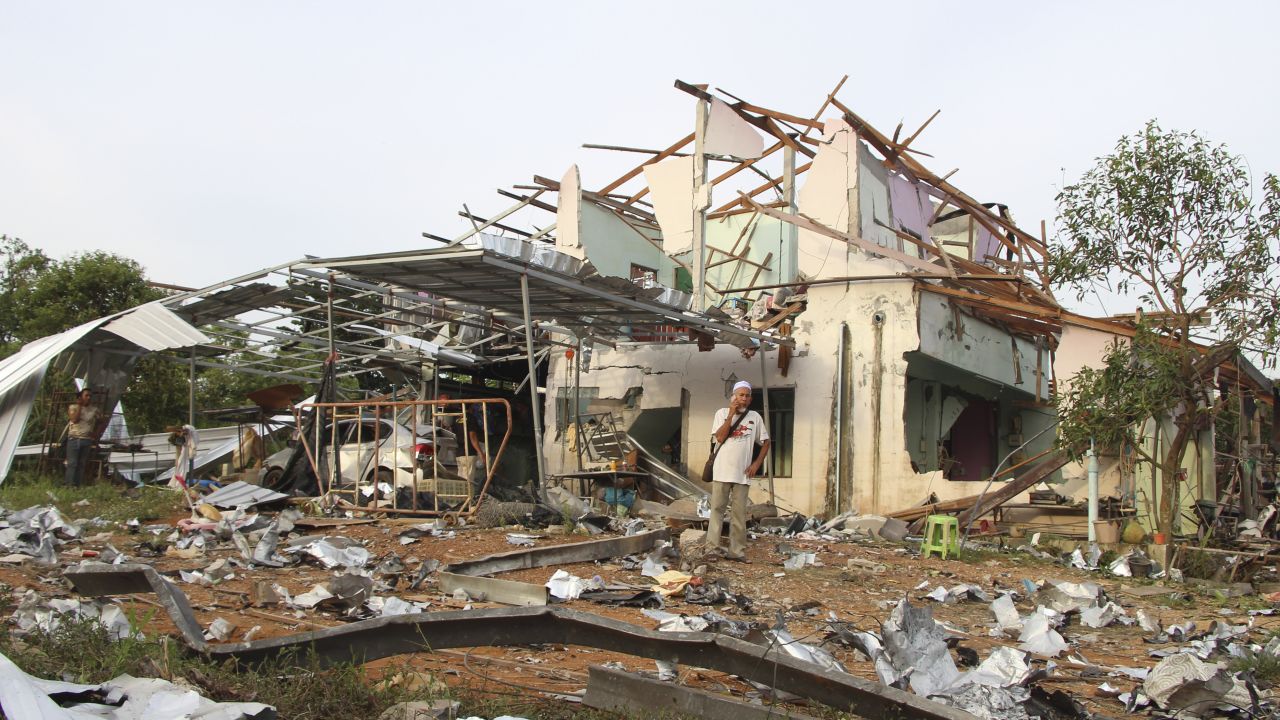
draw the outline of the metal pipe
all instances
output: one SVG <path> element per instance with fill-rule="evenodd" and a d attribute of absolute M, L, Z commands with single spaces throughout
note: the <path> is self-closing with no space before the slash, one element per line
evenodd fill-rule
<path fill-rule="evenodd" d="M 196 349 L 193 345 L 190 352 L 189 365 L 189 391 L 188 424 L 194 427 L 195 399 L 195 384 L 196 362 Z"/>
<path fill-rule="evenodd" d="M 1086 454 L 1087 460 L 1088 492 L 1088 542 L 1097 542 L 1096 527 L 1098 521 L 1099 481 L 1099 465 L 1095 449 L 1094 440 L 1090 438 L 1090 447 Z"/>
<path fill-rule="evenodd" d="M 536 378 L 536 366 L 533 345 L 533 331 L 530 302 L 528 276 L 525 272 L 520 274 L 520 281 L 522 308 L 524 317 L 526 353 L 530 382 L 531 414 L 533 419 L 534 439 L 534 447 L 538 473 L 537 487 L 542 487 L 545 480 L 545 462 L 543 457 L 541 416 L 538 406 L 538 398 Z"/>
<path fill-rule="evenodd" d="M 872 512 L 881 512 L 880 502 L 881 456 L 882 395 L 883 377 L 883 331 L 886 318 L 884 311 L 878 310 L 872 316 L 874 338 L 872 360 L 871 387 L 872 445 L 871 500 Z"/>
<path fill-rule="evenodd" d="M 771 429 L 769 394 L 767 372 L 767 364 L 765 354 L 765 344 L 761 342 L 758 352 L 760 357 L 761 375 L 761 381 L 764 415 L 764 427 L 767 434 L 772 438 Z M 769 499 L 770 505 L 776 505 L 773 464 L 773 458 L 767 457 L 765 461 L 767 473 Z"/>
<path fill-rule="evenodd" d="M 335 345 L 333 323 L 334 282 L 334 273 L 329 273 L 328 278 L 326 308 L 327 317 L 328 347 L 331 358 L 335 352 Z"/>
<path fill-rule="evenodd" d="M 582 356 L 582 341 L 579 337 L 574 357 L 574 373 L 573 396 L 574 408 L 573 413 L 575 445 L 577 460 L 577 470 L 581 471 L 583 467 L 582 458 L 582 442 L 580 418 L 580 389 L 580 379 Z"/>
<path fill-rule="evenodd" d="M 844 419 L 843 415 L 845 395 L 845 375 L 847 322 L 841 322 L 838 350 L 838 359 L 835 400 L 835 418 L 836 428 L 834 510 L 833 515 L 843 512 L 841 502 L 844 438 Z"/>
<path fill-rule="evenodd" d="M 973 506 L 975 510 L 981 506 L 982 500 L 997 477 L 1001 474 L 1003 466 L 1008 462 L 1011 457 L 1046 432 L 1056 427 L 1059 421 L 1055 420 L 1053 422 L 1020 445 L 1009 452 L 999 463 L 989 479 L 987 484 L 979 495 Z M 963 540 L 967 541 L 972 523 L 975 518 L 971 510 L 964 528 Z"/>

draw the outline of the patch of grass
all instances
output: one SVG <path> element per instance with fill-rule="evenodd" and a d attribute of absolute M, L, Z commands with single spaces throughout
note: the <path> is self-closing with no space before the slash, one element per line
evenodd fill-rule
<path fill-rule="evenodd" d="M 1247 649 L 1242 657 L 1233 658 L 1227 667 L 1233 672 L 1251 672 L 1258 684 L 1264 688 L 1272 688 L 1280 684 L 1280 657 L 1265 652 L 1255 653 Z"/>
<path fill-rule="evenodd" d="M 171 638 L 111 640 L 106 630 L 94 621 L 66 622 L 50 633 L 35 633 L 22 639 L 0 632 L 0 651 L 17 662 L 20 668 L 36 677 L 87 683 L 101 683 L 126 673 L 138 677 L 158 677 L 174 682 L 187 682 L 205 696 L 216 701 L 257 702 L 275 706 L 279 716 L 291 720 L 375 720 L 388 708 L 396 703 L 451 698 L 461 702 L 460 717 L 511 715 L 553 720 L 605 720 L 683 717 L 667 713 L 622 713 L 592 709 L 527 692 L 498 690 L 466 684 L 449 690 L 393 681 L 399 675 L 416 673 L 410 665 L 384 667 L 375 678 L 363 667 L 352 662 L 324 667 L 313 651 L 287 654 L 253 667 L 238 666 L 230 660 L 219 663 L 186 652 Z"/>
<path fill-rule="evenodd" d="M 1204 579 L 1214 579 L 1219 573 L 1222 566 L 1220 560 L 1212 554 L 1203 552 L 1199 550 L 1194 550 L 1185 554 L 1180 563 L 1181 569 L 1185 577 Z"/>
<path fill-rule="evenodd" d="M 1230 608 L 1242 612 L 1247 612 L 1251 610 L 1260 610 L 1272 608 L 1272 603 L 1257 595 L 1251 595 L 1231 596 L 1225 589 L 1211 589 L 1206 593 L 1208 602 L 1220 608 Z"/>
<path fill-rule="evenodd" d="M 98 517 L 114 522 L 125 522 L 135 517 L 142 521 L 156 520 L 180 511 L 185 506 L 181 495 L 163 487 L 147 486 L 139 488 L 126 488 L 102 481 L 75 488 L 62 485 L 60 478 L 21 473 L 12 473 L 0 487 L 0 506 L 13 511 L 39 505 L 54 505 L 65 516 L 71 519 Z M 77 505 L 84 500 L 88 504 Z"/>
<path fill-rule="evenodd" d="M 957 558 L 964 562 L 972 564 L 979 563 L 994 559 L 1005 559 L 1009 554 L 1003 553 L 996 549 L 962 547 Z"/>
<path fill-rule="evenodd" d="M 37 677 L 84 683 L 101 682 L 125 673 L 137 676 L 154 676 L 158 674 L 157 661 L 168 656 L 171 650 L 160 640 L 149 640 L 136 636 L 112 641 L 106 628 L 92 620 L 62 622 L 56 629 L 47 633 L 36 632 L 20 639 L 6 634 L 0 640 L 0 651 L 18 663 L 23 670 Z"/>
<path fill-rule="evenodd" d="M 1164 594 L 1152 596 L 1148 598 L 1151 603 L 1172 609 L 1180 609 L 1184 610 L 1192 608 L 1197 605 L 1196 599 L 1187 593 L 1181 593 L 1172 591 L 1168 594 Z"/>
<path fill-rule="evenodd" d="M 348 663 L 324 668 L 314 653 L 287 654 L 251 669 L 238 667 L 231 661 L 219 663 L 183 652 L 174 641 L 166 637 L 154 639 L 130 638 L 112 642 L 105 628 L 93 621 L 65 622 L 50 633 L 36 633 L 20 639 L 4 633 L 0 639 L 0 651 L 16 661 L 23 670 L 37 677 L 88 683 L 104 682 L 125 673 L 139 677 L 159 677 L 172 681 L 183 679 L 195 686 L 207 697 L 220 701 L 260 702 L 275 706 L 280 717 L 295 720 L 317 720 L 333 718 L 375 719 L 388 707 L 399 702 L 431 699 L 427 691 L 369 679 L 363 667 Z"/>

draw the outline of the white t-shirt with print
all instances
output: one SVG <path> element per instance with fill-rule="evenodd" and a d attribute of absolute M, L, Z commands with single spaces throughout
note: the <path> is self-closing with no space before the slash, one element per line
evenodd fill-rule
<path fill-rule="evenodd" d="M 757 445 L 763 444 L 769 437 L 762 418 L 756 411 L 748 410 L 746 415 L 726 440 L 717 455 L 713 467 L 713 481 L 747 484 L 751 481 L 745 473 L 754 458 Z M 725 407 L 716 412 L 712 425 L 713 443 L 715 432 L 721 428 L 728 416 L 729 408 Z"/>

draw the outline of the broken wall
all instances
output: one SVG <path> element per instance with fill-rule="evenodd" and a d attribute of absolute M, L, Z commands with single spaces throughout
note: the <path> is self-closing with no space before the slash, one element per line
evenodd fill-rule
<path fill-rule="evenodd" d="M 557 211 L 557 250 L 591 262 L 601 275 L 631 279 L 633 264 L 656 271 L 657 282 L 668 287 L 678 288 L 677 263 L 667 256 L 662 247 L 661 234 L 650 228 L 628 222 L 615 212 L 582 198 L 578 167 L 572 166 L 561 181 Z"/>
<path fill-rule="evenodd" d="M 797 347 L 786 378 L 778 376 L 776 351 L 767 353 L 768 386 L 795 390 L 791 476 L 774 479 L 779 507 L 807 513 L 886 512 L 917 504 L 931 493 L 945 501 L 979 493 L 987 477 L 948 481 L 934 462 L 915 463 L 908 450 L 908 355 L 929 355 L 959 377 L 989 384 L 1000 407 L 999 443 L 991 453 L 1002 458 L 1021 432 L 1035 432 L 1052 422 L 1052 411 L 1024 418 L 1022 431 L 1007 426 L 1023 411 L 1015 402 L 1043 403 L 1048 394 L 1050 357 L 1046 350 L 975 319 L 962 320 L 943 298 L 916 292 L 914 280 L 904 279 L 809 286 L 806 311 L 795 316 L 792 331 Z M 760 359 L 743 359 L 737 349 L 720 343 L 712 352 L 699 353 L 694 346 L 620 343 L 616 349 L 596 347 L 590 372 L 580 376 L 583 388 L 594 388 L 589 410 L 609 410 L 626 428 L 648 409 L 681 408 L 681 457 L 688 468 L 700 468 L 711 449 L 710 426 L 715 410 L 725 406 L 732 381 L 742 378 L 761 385 Z M 918 248 L 902 239 L 894 229 L 925 237 L 933 208 L 929 195 L 906 179 L 887 170 L 843 119 L 825 124 L 823 142 L 797 193 L 798 212 L 825 226 L 918 258 Z M 908 268 L 903 260 L 873 256 L 848 243 L 749 212 L 707 221 L 707 246 L 741 253 L 767 270 L 734 259 L 717 265 L 726 255 L 709 252 L 707 281 L 718 288 L 786 282 L 784 258 L 793 258 L 798 270 L 810 279 L 901 273 Z M 645 168 L 657 216 L 669 240 L 664 250 L 689 265 L 694 196 L 690 158 L 671 158 Z M 604 219 L 588 232 L 588 202 L 577 210 L 580 244 L 601 272 L 627 277 L 630 263 L 644 264 L 653 247 L 633 229 Z M 555 355 L 548 377 L 548 398 L 572 392 L 569 360 Z M 577 456 L 557 449 L 550 437 L 546 449 L 551 474 L 576 470 Z M 846 331 L 848 354 L 842 388 L 838 363 Z M 753 501 L 767 500 L 763 478 L 753 485 Z M 557 403 L 547 403 L 547 427 L 556 427 Z M 837 428 L 835 397 L 847 398 Z M 836 483 L 836 446 L 845 446 Z M 673 265 L 662 265 L 659 282 L 673 284 L 666 273 Z"/>
<path fill-rule="evenodd" d="M 911 280 L 820 286 L 811 288 L 808 309 L 798 316 L 792 332 L 798 346 L 785 379 L 778 374 L 776 350 L 766 354 L 769 388 L 792 388 L 795 392 L 791 477 L 775 478 L 775 490 L 780 508 L 812 514 L 856 509 L 863 512 L 884 512 L 914 505 L 932 492 L 944 501 L 978 493 L 987 479 L 946 480 L 940 471 L 918 472 L 912 467 L 905 414 L 908 391 L 908 355 L 920 349 L 918 295 Z M 689 468 L 700 468 L 711 450 L 711 424 L 715 411 L 725 406 L 732 382 L 743 378 L 760 388 L 760 358 L 744 359 L 736 348 L 721 344 L 712 352 L 699 353 L 693 345 L 620 344 L 617 349 L 597 348 L 593 354 L 591 371 L 580 376 L 583 388 L 596 388 L 591 410 L 615 409 L 639 387 L 638 409 L 616 411 L 624 428 L 643 409 L 681 407 L 688 420 L 682 428 L 683 459 Z M 835 422 L 839 346 L 846 327 L 849 334 L 849 407 L 842 424 L 844 441 L 853 449 L 841 471 L 851 491 L 836 501 L 830 487 L 835 475 L 834 451 L 839 437 Z M 557 354 L 548 377 L 548 396 L 572 392 L 568 360 Z M 550 437 L 546 449 L 552 475 L 576 469 L 576 457 L 559 449 Z M 768 500 L 764 478 L 753 483 L 752 500 L 758 502 Z M 556 427 L 555 404 L 548 403 L 547 427 Z"/>

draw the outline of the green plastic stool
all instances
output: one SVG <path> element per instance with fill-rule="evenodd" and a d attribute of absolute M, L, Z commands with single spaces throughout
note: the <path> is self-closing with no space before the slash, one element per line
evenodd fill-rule
<path fill-rule="evenodd" d="M 945 560 L 949 554 L 959 555 L 960 551 L 958 520 L 955 516 L 945 515 L 931 515 L 927 517 L 924 533 L 924 539 L 921 545 L 921 557 L 926 559 L 932 551 L 938 553 L 939 557 Z"/>

